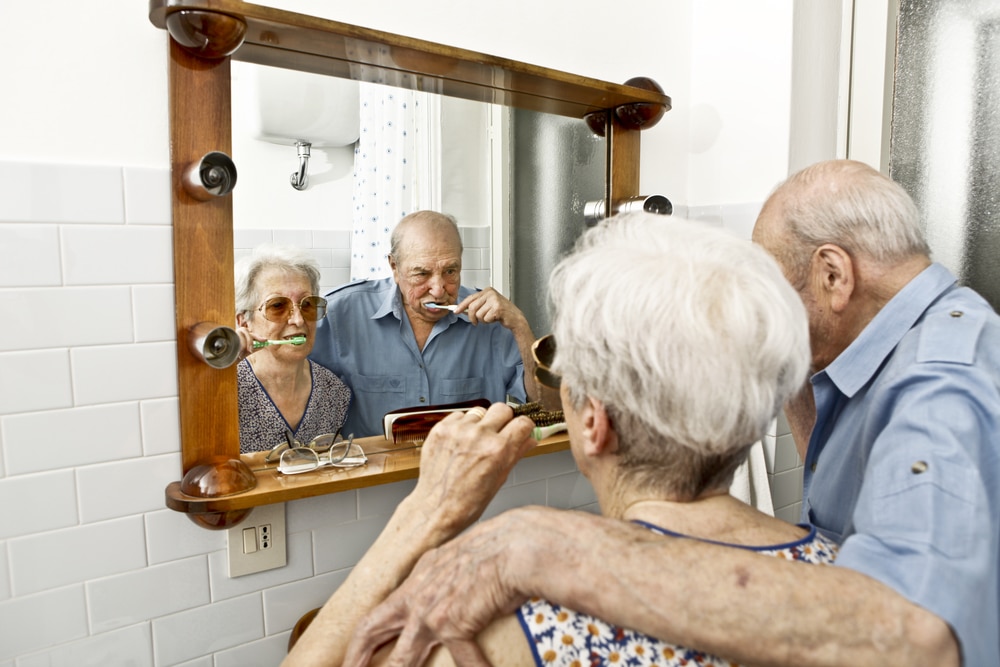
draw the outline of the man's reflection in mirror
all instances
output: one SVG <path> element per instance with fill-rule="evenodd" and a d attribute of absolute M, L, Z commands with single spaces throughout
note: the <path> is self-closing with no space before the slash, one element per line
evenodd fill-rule
<path fill-rule="evenodd" d="M 286 441 L 288 432 L 298 442 L 308 442 L 318 435 L 338 432 L 343 425 L 351 399 L 351 391 L 335 374 L 307 358 L 313 348 L 318 320 L 326 314 L 326 300 L 319 295 L 320 272 L 316 260 L 303 249 L 264 243 L 235 264 L 236 324 L 248 356 L 237 366 L 241 453 L 269 450 Z"/>
<path fill-rule="evenodd" d="M 393 276 L 378 280 L 357 281 L 326 294 L 330 306 L 317 331 L 317 342 L 311 358 L 333 371 L 351 387 L 354 397 L 343 431 L 361 437 L 383 434 L 383 415 L 394 409 L 444 404 L 483 398 L 493 402 L 535 400 L 536 392 L 530 350 L 534 337 L 526 317 L 514 304 L 492 287 L 479 290 L 460 285 L 463 247 L 457 223 L 452 217 L 435 211 L 420 211 L 404 216 L 392 230 L 390 251 L 387 260 Z"/>

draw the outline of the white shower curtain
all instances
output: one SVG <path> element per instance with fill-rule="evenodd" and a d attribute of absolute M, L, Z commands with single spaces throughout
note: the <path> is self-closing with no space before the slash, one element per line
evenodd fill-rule
<path fill-rule="evenodd" d="M 441 179 L 440 102 L 437 95 L 374 84 L 360 83 L 361 123 L 360 136 L 355 153 L 353 197 L 353 219 L 351 280 L 377 279 L 390 275 L 387 259 L 391 231 L 401 218 L 411 212 L 424 209 L 440 210 L 441 202 L 440 183 Z"/>

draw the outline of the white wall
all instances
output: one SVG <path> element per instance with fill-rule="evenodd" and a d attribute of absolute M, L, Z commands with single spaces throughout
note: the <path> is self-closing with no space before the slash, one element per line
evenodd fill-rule
<path fill-rule="evenodd" d="M 140 0 L 37 0 L 0 3 L 0 23 L 7 27 L 0 48 L 0 267 L 0 552 L 0 667 L 55 665 L 276 665 L 294 620 L 327 597 L 362 553 L 410 483 L 288 503 L 289 566 L 236 580 L 226 577 L 224 534 L 203 530 L 163 506 L 163 488 L 180 473 L 170 245 L 165 33 L 151 26 Z M 617 82 L 639 75 L 651 76 L 674 98 L 674 109 L 642 137 L 642 191 L 667 195 L 684 211 L 744 229 L 763 196 L 786 172 L 791 0 L 756 1 L 750 13 L 742 0 L 640 0 L 610 14 L 596 0 L 507 1 L 502 12 L 484 12 L 481 4 L 444 0 L 396 0 L 378 3 L 322 3 L 333 18 Z M 527 502 L 577 508 L 593 504 L 592 494 L 565 453 L 524 461 L 488 513 Z M 769 453 L 777 507 L 794 512 L 797 460 L 772 442 Z M 321 3 L 299 0 L 285 8 L 312 13 Z"/>

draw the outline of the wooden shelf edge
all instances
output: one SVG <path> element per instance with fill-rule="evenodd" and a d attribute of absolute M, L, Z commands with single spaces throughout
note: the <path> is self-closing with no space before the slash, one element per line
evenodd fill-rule
<path fill-rule="evenodd" d="M 333 493 L 370 487 L 415 478 L 419 476 L 419 449 L 414 448 L 387 453 L 370 455 L 368 465 L 363 468 L 344 470 L 327 469 L 292 477 L 286 477 L 275 472 L 273 468 L 254 470 L 258 480 L 257 487 L 247 492 L 223 497 L 205 498 L 182 494 L 180 481 L 171 482 L 165 489 L 166 506 L 170 509 L 187 514 L 208 514 L 253 508 L 260 505 L 279 503 Z M 525 458 L 552 453 L 569 449 L 568 435 L 561 433 L 544 440 L 527 454 Z"/>
<path fill-rule="evenodd" d="M 613 83 L 464 49 L 279 9 L 233 0 L 149 0 L 149 20 L 158 28 L 165 29 L 167 15 L 179 11 L 206 11 L 238 17 L 248 25 L 244 45 L 231 56 L 236 60 L 376 82 L 382 76 L 391 85 L 576 117 L 593 112 L 636 103 L 663 105 L 666 110 L 671 109 L 671 98 L 663 93 L 624 84 Z"/>

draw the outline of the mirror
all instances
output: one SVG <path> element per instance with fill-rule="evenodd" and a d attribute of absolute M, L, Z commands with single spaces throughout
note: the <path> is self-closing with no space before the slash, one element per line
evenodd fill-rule
<path fill-rule="evenodd" d="M 231 60 L 390 85 L 587 121 L 587 125 L 607 138 L 603 198 L 609 211 L 621 200 L 638 195 L 639 129 L 653 125 L 670 106 L 670 99 L 649 80 L 630 80 L 634 85 L 613 84 L 437 44 L 233 0 L 150 0 L 150 22 L 170 33 L 169 82 L 177 340 L 183 478 L 166 489 L 167 507 L 187 513 L 204 527 L 223 528 L 238 522 L 251 507 L 415 477 L 419 460 L 402 456 L 384 461 L 378 470 L 351 471 L 334 479 L 317 477 L 292 483 L 274 475 L 250 473 L 239 460 L 235 367 L 218 370 L 207 365 L 188 348 L 188 332 L 202 322 L 230 323 L 233 316 L 233 200 L 227 196 L 201 199 L 186 189 L 183 176 L 209 152 L 232 153 L 231 102 Z"/>
<path fill-rule="evenodd" d="M 355 151 L 384 152 L 396 137 L 379 131 L 381 126 L 373 113 L 358 113 L 358 107 L 369 108 L 402 97 L 418 103 L 422 113 L 406 119 L 425 140 L 411 149 L 419 154 L 404 157 L 408 165 L 417 163 L 410 190 L 416 192 L 411 210 L 428 208 L 452 214 L 466 233 L 463 241 L 470 250 L 463 275 L 464 285 L 483 288 L 491 284 L 504 291 L 492 278 L 490 248 L 494 211 L 499 209 L 509 187 L 495 165 L 504 163 L 507 145 L 491 138 L 501 136 L 506 108 L 468 100 L 304 73 L 240 62 L 232 62 L 233 128 L 233 158 L 240 169 L 239 186 L 233 193 L 234 252 L 237 260 L 259 244 L 270 241 L 314 250 L 322 270 L 321 294 L 352 280 L 350 242 L 355 213 L 353 197 L 367 185 L 357 183 L 356 169 L 373 168 L 375 160 L 359 161 Z M 298 136 L 312 140 L 307 166 L 307 186 L 300 191 L 289 182 L 298 165 L 296 143 Z M 302 102 L 318 108 L 306 113 L 290 103 L 326 86 L 326 90 Z M 378 169 L 386 169 L 403 159 L 393 149 L 391 158 L 379 157 Z M 280 107 L 293 109 L 291 113 L 273 112 L 268 107 L 276 98 L 287 102 Z M 320 132 L 317 117 L 324 113 L 335 118 Z M 393 210 L 379 210 L 390 219 L 401 214 Z M 365 123 L 365 135 L 358 139 L 360 124 Z M 353 107 L 353 116 L 343 106 Z"/>

